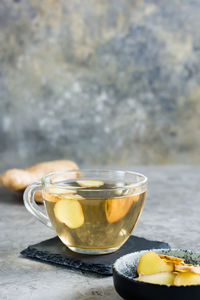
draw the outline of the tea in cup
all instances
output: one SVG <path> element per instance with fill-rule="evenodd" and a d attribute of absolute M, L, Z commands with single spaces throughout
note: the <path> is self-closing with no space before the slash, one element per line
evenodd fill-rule
<path fill-rule="evenodd" d="M 147 178 L 143 175 L 138 173 L 127 171 L 93 170 L 57 172 L 48 174 L 41 179 L 41 182 L 34 183 L 25 189 L 24 198 L 25 207 L 42 222 L 55 230 L 58 236 L 65 245 L 72 251 L 87 254 L 102 254 L 114 252 L 124 244 L 131 234 L 137 222 L 142 211 L 146 195 L 147 185 Z M 42 196 L 47 214 L 44 214 L 34 200 L 34 192 L 40 188 L 42 191 Z"/>

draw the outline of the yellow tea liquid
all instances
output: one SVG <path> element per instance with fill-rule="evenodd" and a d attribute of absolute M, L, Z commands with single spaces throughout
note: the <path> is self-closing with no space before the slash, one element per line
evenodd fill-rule
<path fill-rule="evenodd" d="M 94 249 L 94 253 L 98 254 L 98 249 L 101 249 L 101 253 L 108 253 L 116 250 L 128 239 L 136 224 L 143 207 L 146 193 L 146 191 L 140 191 L 136 189 L 132 195 L 126 195 L 121 191 L 114 190 L 115 186 L 111 184 L 102 183 L 102 185 L 98 187 L 98 192 L 95 191 L 95 187 L 87 186 L 88 181 L 86 181 L 84 190 L 79 190 L 77 182 L 71 182 L 70 186 L 77 187 L 77 191 L 63 190 L 54 189 L 50 188 L 49 190 L 43 192 L 43 197 L 47 212 L 52 225 L 63 243 L 68 246 L 71 250 L 76 250 L 76 252 L 82 252 L 87 253 L 87 249 Z M 84 185 L 84 181 L 81 181 L 82 186 Z"/>

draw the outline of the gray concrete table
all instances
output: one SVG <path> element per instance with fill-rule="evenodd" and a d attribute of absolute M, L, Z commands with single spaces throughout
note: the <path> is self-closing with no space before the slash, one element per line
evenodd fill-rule
<path fill-rule="evenodd" d="M 62 300 L 93 300 L 97 299 L 108 300 L 114 300 L 121 299 L 116 293 L 113 287 L 112 277 L 100 277 L 61 267 L 27 259 L 20 256 L 20 251 L 29 245 L 54 236 L 54 233 L 43 225 L 32 216 L 24 207 L 21 199 L 16 199 L 16 196 L 6 190 L 0 189 L 0 295 L 0 299 L 18 299 L 23 300 L 31 299 L 52 300 L 57 299 Z M 149 179 L 148 194 L 144 210 L 140 220 L 134 233 L 139 236 L 169 242 L 172 247 L 185 248 L 200 250 L 200 167 L 196 166 L 176 166 L 140 167 L 136 166 L 134 169 L 147 175 Z"/>

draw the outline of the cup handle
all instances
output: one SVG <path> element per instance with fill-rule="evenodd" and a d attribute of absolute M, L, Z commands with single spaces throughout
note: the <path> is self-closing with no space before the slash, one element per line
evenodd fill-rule
<path fill-rule="evenodd" d="M 41 182 L 34 182 L 25 189 L 23 197 L 25 208 L 31 213 L 41 222 L 52 229 L 52 226 L 48 217 L 41 209 L 36 203 L 34 199 L 34 195 L 35 191 L 40 190 L 42 189 Z"/>

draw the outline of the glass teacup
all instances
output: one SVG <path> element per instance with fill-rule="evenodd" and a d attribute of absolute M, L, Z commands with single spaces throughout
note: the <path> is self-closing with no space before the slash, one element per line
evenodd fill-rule
<path fill-rule="evenodd" d="M 147 178 L 141 174 L 129 171 L 103 170 L 74 170 L 76 171 L 54 172 L 42 177 L 41 182 L 36 182 L 27 187 L 24 193 L 24 201 L 26 208 L 44 224 L 54 229 L 61 240 L 71 251 L 87 254 L 102 254 L 114 252 L 124 244 L 131 234 L 137 222 L 142 211 L 146 195 L 147 185 Z M 42 190 L 42 196 L 46 211 L 46 215 L 34 201 L 34 194 L 36 190 Z"/>

